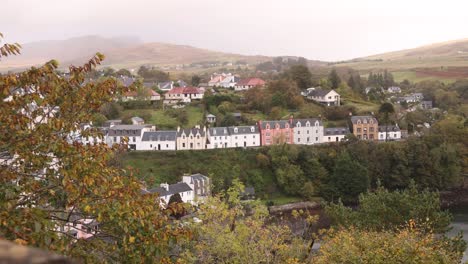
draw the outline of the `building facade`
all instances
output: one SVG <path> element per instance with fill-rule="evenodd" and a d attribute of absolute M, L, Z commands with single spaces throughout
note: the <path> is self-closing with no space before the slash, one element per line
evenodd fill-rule
<path fill-rule="evenodd" d="M 143 132 L 155 131 L 155 126 L 149 125 L 116 125 L 108 128 L 106 138 L 106 142 L 110 147 L 114 144 L 118 144 L 122 143 L 124 139 L 127 139 L 127 143 L 130 150 L 131 149 L 136 150 L 136 146 L 141 143 L 141 140 Z"/>
<path fill-rule="evenodd" d="M 358 139 L 363 140 L 378 140 L 378 122 L 376 118 L 372 116 L 353 116 L 351 117 L 352 129 L 353 133 Z"/>
<path fill-rule="evenodd" d="M 235 148 L 238 147 L 256 147 L 260 146 L 261 142 L 260 138 L 260 134 L 259 130 L 257 126 L 231 126 L 233 127 L 228 127 L 228 130 L 230 134 L 231 138 L 231 146 Z"/>
<path fill-rule="evenodd" d="M 258 126 L 260 131 L 261 141 L 261 145 L 264 146 L 283 144 L 283 143 L 290 144 L 294 144 L 293 131 L 290 124 L 290 120 L 278 120 L 274 121 L 258 121 Z"/>
<path fill-rule="evenodd" d="M 400 127 L 399 129 L 398 125 L 392 125 L 390 126 L 379 126 L 379 130 L 378 137 L 379 141 L 392 141 L 401 140 L 402 137 Z"/>
<path fill-rule="evenodd" d="M 324 128 L 321 120 L 314 118 L 310 119 L 293 119 L 291 125 L 293 129 L 294 139 L 294 144 L 309 145 L 321 143 L 324 131 Z"/>
<path fill-rule="evenodd" d="M 196 126 L 195 128 L 189 129 L 181 129 L 179 126 L 177 129 L 176 150 L 199 150 L 207 148 L 207 131 L 206 127 L 200 128 L 200 126 Z"/>
<path fill-rule="evenodd" d="M 232 147 L 231 142 L 231 136 L 227 127 L 214 127 L 208 129 L 209 133 L 208 140 L 209 144 L 208 142 L 207 148 L 211 149 L 226 148 L 230 148 Z"/>
<path fill-rule="evenodd" d="M 322 141 L 323 143 L 340 142 L 345 140 L 346 135 L 350 134 L 350 130 L 346 127 L 336 127 L 334 128 L 325 128 L 324 131 L 324 135 L 322 139 Z"/>
<path fill-rule="evenodd" d="M 149 132 L 144 132 L 141 141 L 136 146 L 136 150 L 154 150 L 158 151 L 169 150 L 176 150 L 176 145 L 177 131 L 151 131 Z"/>
<path fill-rule="evenodd" d="M 330 90 L 314 89 L 315 90 L 310 90 L 307 95 L 307 99 L 312 100 L 324 105 L 329 106 L 339 106 L 341 103 L 341 98 L 339 94 L 335 91 L 334 90 Z"/>

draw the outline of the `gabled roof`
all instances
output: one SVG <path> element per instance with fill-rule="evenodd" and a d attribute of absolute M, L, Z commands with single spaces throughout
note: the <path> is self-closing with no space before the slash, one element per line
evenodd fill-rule
<path fill-rule="evenodd" d="M 177 131 L 153 131 L 151 132 L 144 132 L 142 137 L 142 141 L 176 141 Z"/>
<path fill-rule="evenodd" d="M 191 191 L 192 191 L 192 189 L 188 184 L 181 182 L 180 183 L 172 184 L 168 186 L 168 190 L 162 187 L 158 187 L 151 189 L 148 190 L 148 192 L 153 193 L 158 193 L 160 197 L 161 196 L 166 196 L 184 192 Z"/>
<path fill-rule="evenodd" d="M 258 126 L 230 126 L 232 127 L 228 127 L 230 134 L 233 135 L 252 134 L 257 134 L 259 133 Z"/>
<path fill-rule="evenodd" d="M 174 87 L 174 88 L 167 92 L 167 94 L 200 94 L 202 93 L 199 88 L 195 87 Z"/>
<path fill-rule="evenodd" d="M 228 128 L 229 127 L 211 127 L 213 128 L 209 128 L 210 136 L 226 136 L 230 135 Z"/>
<path fill-rule="evenodd" d="M 180 129 L 177 133 L 177 137 L 181 137 L 184 132 L 186 136 L 189 136 L 191 132 L 194 137 L 198 132 L 202 138 L 206 134 L 204 130 L 200 128 L 192 128 L 190 129 Z"/>
<path fill-rule="evenodd" d="M 307 96 L 318 97 L 323 97 L 325 96 L 332 91 L 334 90 L 332 90 L 315 89 L 309 91 Z"/>
<path fill-rule="evenodd" d="M 379 123 L 378 122 L 376 118 L 372 116 L 353 116 L 351 117 L 351 121 L 353 124 L 357 124 L 360 119 L 361 123 L 365 123 L 364 121 L 368 122 L 366 123 L 371 123 L 371 121 L 375 124 Z"/>
<path fill-rule="evenodd" d="M 379 132 L 396 132 L 400 131 L 400 128 L 398 126 L 394 125 L 390 125 L 388 126 L 379 126 L 378 128 Z"/>
<path fill-rule="evenodd" d="M 321 126 L 323 125 L 321 120 L 317 118 L 310 118 L 308 119 L 293 119 L 293 123 L 292 126 L 295 127 L 296 127 L 299 122 L 301 126 L 301 127 L 305 127 L 308 121 L 310 124 L 310 126 L 314 126 L 316 121 L 320 122 L 319 123 L 319 126 Z"/>
<path fill-rule="evenodd" d="M 188 176 L 195 180 L 208 180 L 210 179 L 206 176 L 202 174 L 198 173 Z"/>
<path fill-rule="evenodd" d="M 341 135 L 346 135 L 350 133 L 349 129 L 345 127 L 336 127 L 332 128 L 325 128 L 324 131 L 324 135 L 328 136 Z"/>
<path fill-rule="evenodd" d="M 286 126 L 287 124 L 290 128 L 289 121 L 290 120 L 278 120 L 274 121 L 261 121 L 261 127 L 262 129 L 266 129 L 266 126 L 269 125 L 270 127 L 270 129 L 275 129 L 277 124 L 280 126 L 278 127 L 282 129 L 286 128 Z"/>
<path fill-rule="evenodd" d="M 237 86 L 261 86 L 265 85 L 266 82 L 263 80 L 259 78 L 254 77 L 252 78 L 248 78 L 239 80 L 237 84 Z"/>

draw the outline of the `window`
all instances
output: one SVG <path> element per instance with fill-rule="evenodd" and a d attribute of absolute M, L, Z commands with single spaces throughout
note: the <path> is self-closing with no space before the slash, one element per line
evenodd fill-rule
<path fill-rule="evenodd" d="M 300 131 L 298 131 L 297 134 L 300 134 Z"/>
<path fill-rule="evenodd" d="M 309 134 L 309 132 L 311 131 L 307 130 L 307 134 Z"/>
<path fill-rule="evenodd" d="M 254 140 L 255 139 L 255 135 L 253 135 Z"/>
<path fill-rule="evenodd" d="M 182 143 L 182 147 L 185 148 L 185 143 Z"/>
<path fill-rule="evenodd" d="M 316 142 L 318 142 L 318 137 L 316 137 Z"/>
<path fill-rule="evenodd" d="M 244 140 L 245 139 L 248 137 L 244 136 Z"/>
<path fill-rule="evenodd" d="M 151 143 L 150 146 L 151 149 L 153 147 Z"/>
<path fill-rule="evenodd" d="M 298 142 L 300 142 L 300 138 L 298 138 Z"/>
<path fill-rule="evenodd" d="M 307 142 L 311 141 L 310 140 L 309 136 L 308 138 L 307 136 Z"/>
<path fill-rule="evenodd" d="M 193 147 L 193 143 L 190 143 L 190 147 L 192 150 Z"/>
<path fill-rule="evenodd" d="M 237 136 L 235 136 L 235 139 L 237 139 Z"/>
<path fill-rule="evenodd" d="M 357 128 L 357 133 L 361 133 L 361 128 Z"/>
<path fill-rule="evenodd" d="M 369 130 L 370 132 L 374 132 L 374 127 L 370 127 Z"/>
<path fill-rule="evenodd" d="M 117 141 L 117 137 L 114 137 L 114 143 L 118 142 Z"/>
<path fill-rule="evenodd" d="M 328 141 L 331 141 L 331 137 L 328 137 Z M 359 135 L 358 138 L 360 137 Z"/>
<path fill-rule="evenodd" d="M 166 144 L 166 148 L 170 147 L 168 146 L 170 145 Z"/>
<path fill-rule="evenodd" d="M 318 134 L 318 130 L 316 130 L 317 135 Z"/>

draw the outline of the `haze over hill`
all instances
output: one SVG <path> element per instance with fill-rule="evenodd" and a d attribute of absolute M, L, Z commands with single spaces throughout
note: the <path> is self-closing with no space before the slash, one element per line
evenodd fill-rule
<path fill-rule="evenodd" d="M 103 66 L 110 66 L 116 68 L 135 68 L 141 65 L 153 65 L 158 66 L 177 65 L 211 61 L 227 62 L 244 61 L 250 64 L 254 64 L 272 59 L 272 57 L 262 56 L 251 56 L 213 51 L 190 46 L 162 43 L 144 43 L 134 37 L 107 38 L 96 36 L 85 36 L 64 40 L 42 41 L 24 44 L 21 55 L 8 58 L 0 62 L 0 71 L 19 69 L 35 65 L 39 65 L 51 59 L 57 59 L 63 68 L 71 64 L 79 65 L 86 61 L 98 51 L 106 55 Z M 373 70 L 386 69 L 396 72 L 402 72 L 405 78 L 412 73 L 414 78 L 418 77 L 464 78 L 468 77 L 468 39 L 452 41 L 433 44 L 411 49 L 380 54 L 331 64 L 338 67 L 344 66 L 354 68 L 365 72 Z M 326 66 L 327 62 L 309 61 L 312 65 Z"/>
<path fill-rule="evenodd" d="M 71 64 L 79 65 L 86 61 L 97 52 L 103 53 L 106 57 L 103 65 L 119 68 L 137 67 L 144 64 L 157 65 L 165 65 L 190 64 L 195 62 L 212 61 L 233 61 L 242 60 L 254 64 L 271 59 L 265 56 L 249 56 L 219 52 L 197 48 L 185 45 L 179 45 L 163 43 L 143 43 L 136 38 L 127 37 L 117 38 L 106 38 L 98 36 L 85 36 L 64 40 L 42 41 L 30 43 L 22 45 L 22 55 L 9 57 L 0 63 L 0 70 L 8 70 L 25 68 L 29 66 L 40 65 L 51 59 L 57 59 L 60 63 L 61 67 L 66 67 Z"/>

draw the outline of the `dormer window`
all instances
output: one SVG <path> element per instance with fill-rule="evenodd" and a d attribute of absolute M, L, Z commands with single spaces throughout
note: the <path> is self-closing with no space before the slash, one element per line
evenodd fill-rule
<path fill-rule="evenodd" d="M 374 123 L 372 119 L 370 120 L 370 124 L 373 124 Z"/>
<path fill-rule="evenodd" d="M 289 128 L 289 125 L 287 124 L 286 123 L 285 128 Z"/>
<path fill-rule="evenodd" d="M 364 119 L 363 123 L 364 121 L 364 124 L 367 124 L 367 119 Z"/>
<path fill-rule="evenodd" d="M 296 125 L 296 127 L 301 127 L 301 123 L 299 121 Z"/>
<path fill-rule="evenodd" d="M 279 129 L 280 128 L 279 124 L 276 124 L 276 129 Z"/>
<path fill-rule="evenodd" d="M 308 120 L 306 123 L 306 127 L 310 127 L 310 122 Z"/>
<path fill-rule="evenodd" d="M 319 126 L 319 122 L 317 120 L 315 123 L 315 126 Z"/>
<path fill-rule="evenodd" d="M 234 133 L 238 133 L 238 128 L 236 126 L 234 129 Z"/>
<path fill-rule="evenodd" d="M 361 119 L 357 120 L 357 124 L 361 124 L 361 120 L 359 120 Z"/>
<path fill-rule="evenodd" d="M 255 132 L 255 127 L 252 126 L 251 128 L 251 132 Z"/>
<path fill-rule="evenodd" d="M 270 129 L 270 125 L 268 123 L 266 126 L 266 129 Z"/>

